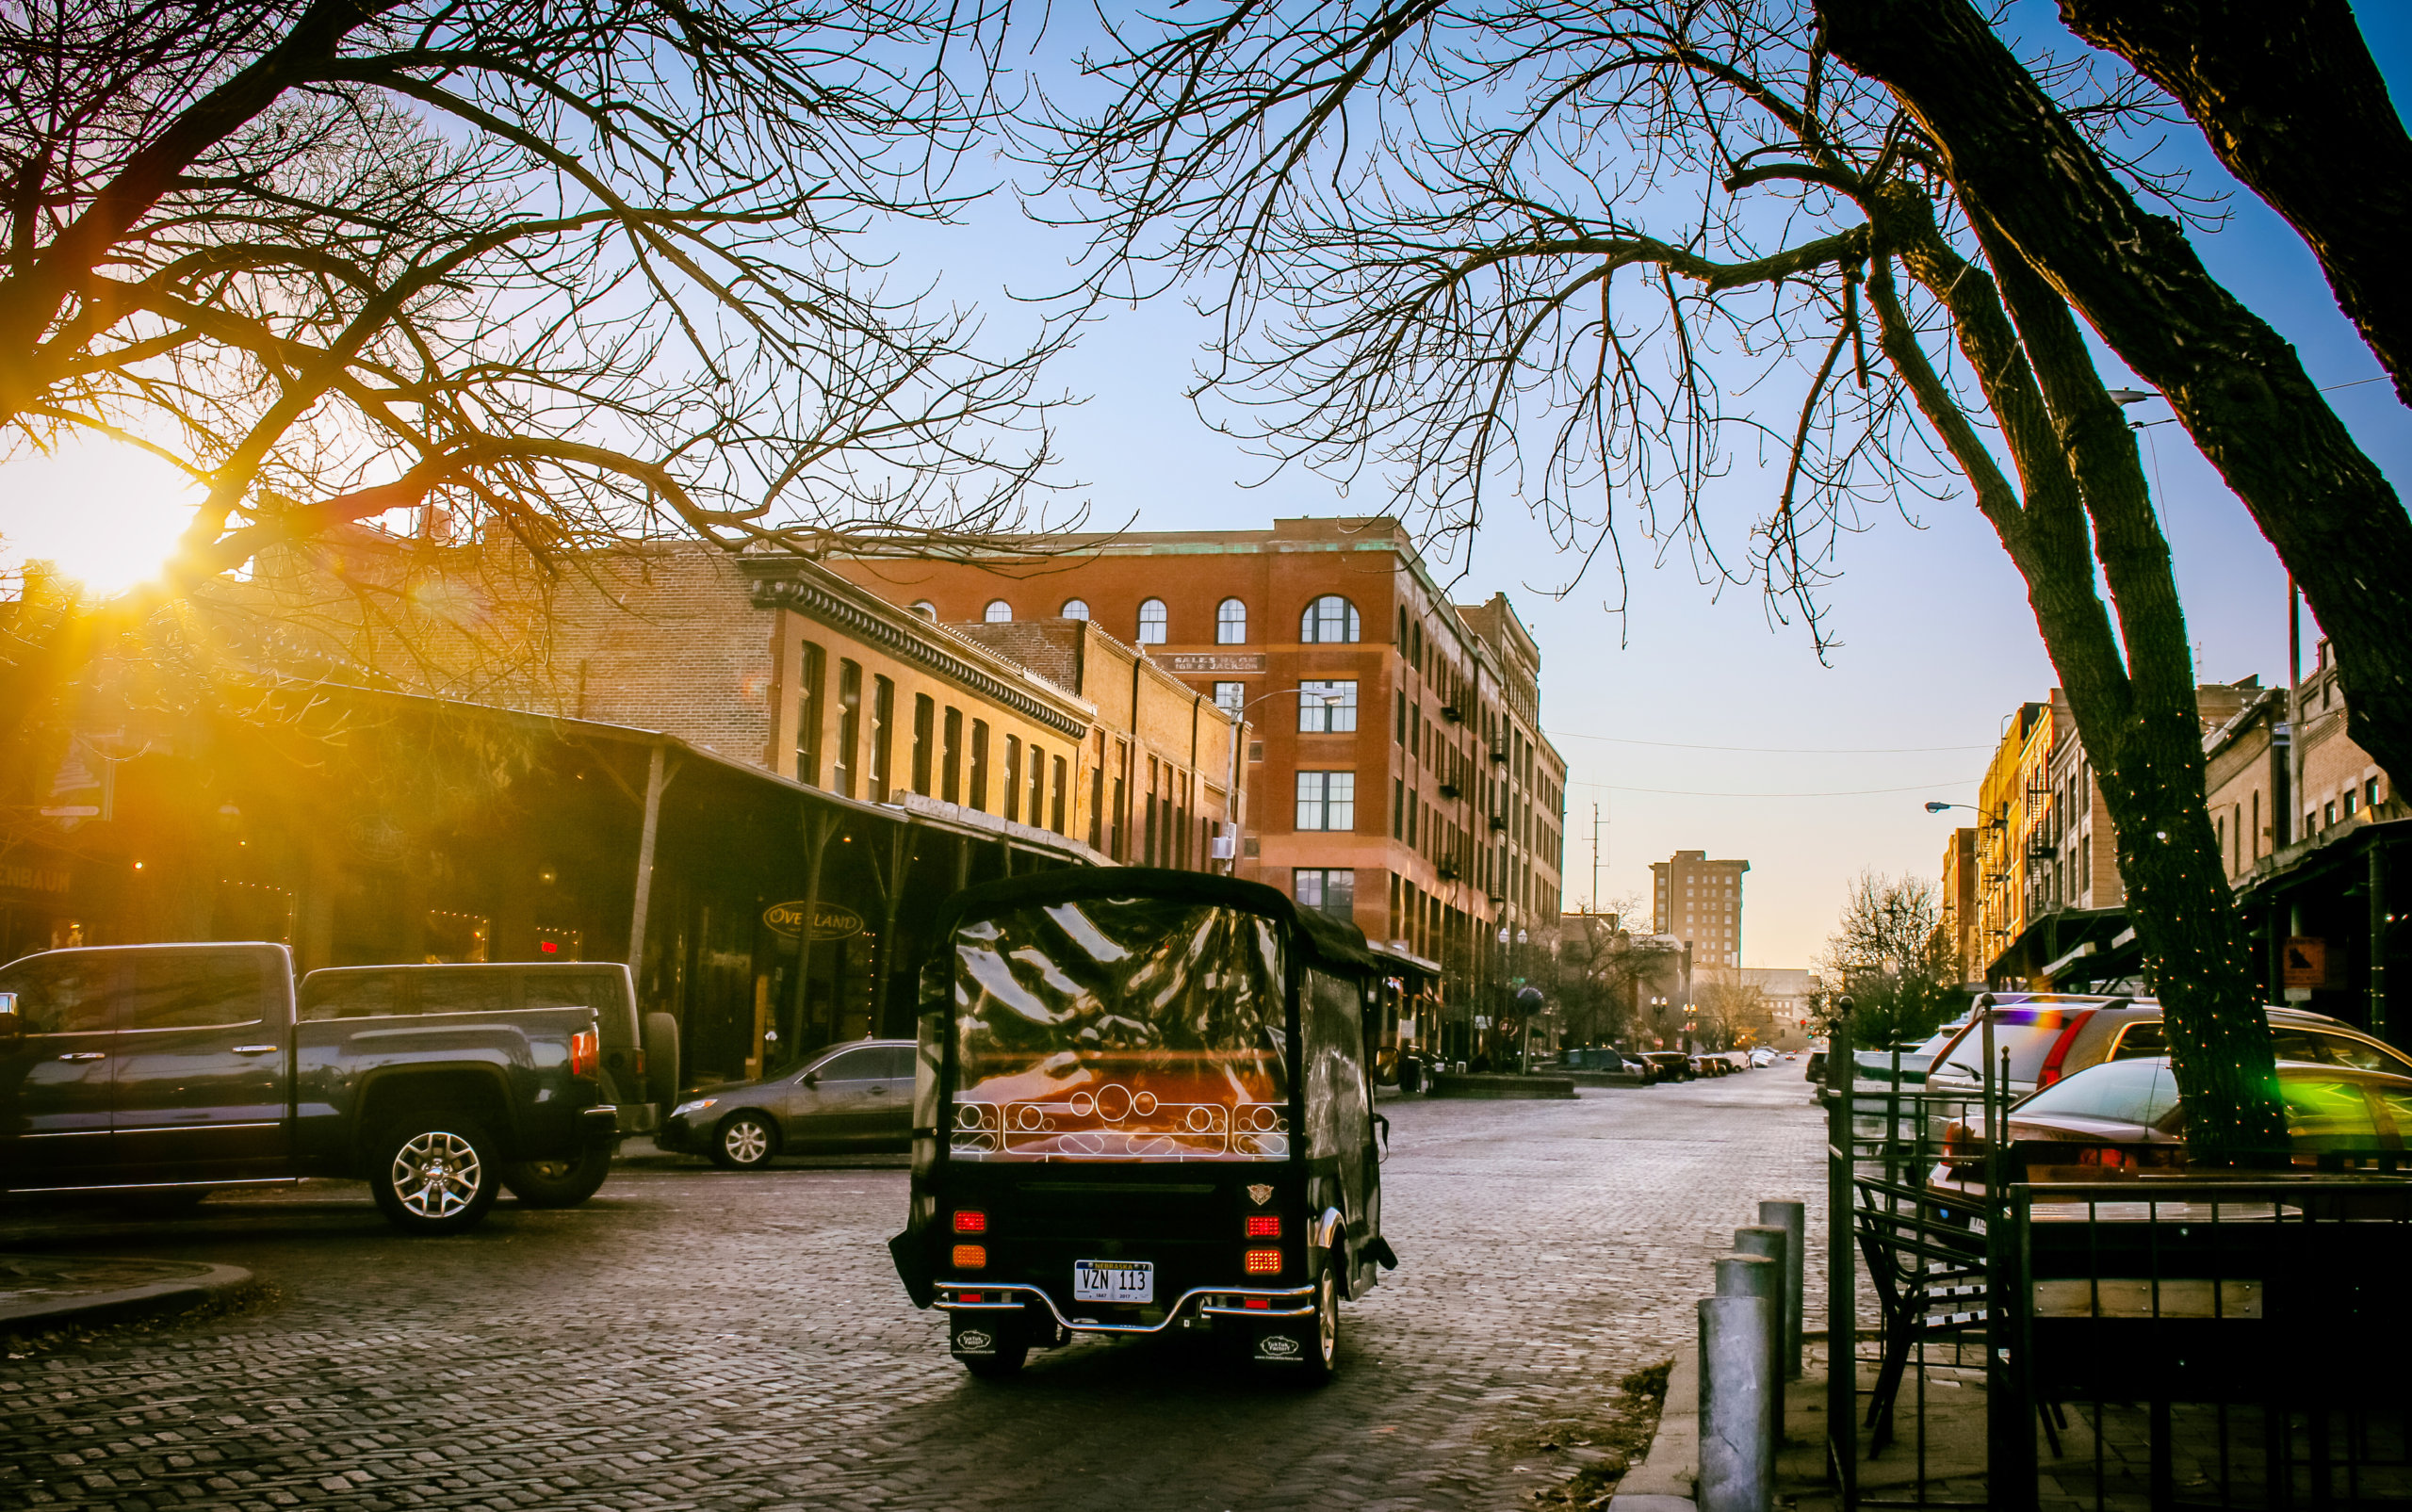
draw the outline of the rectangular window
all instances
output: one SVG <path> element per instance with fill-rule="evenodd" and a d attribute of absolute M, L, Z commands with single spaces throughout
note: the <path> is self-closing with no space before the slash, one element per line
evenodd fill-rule
<path fill-rule="evenodd" d="M 1404 788 L 1402 779 L 1394 778 L 1393 786 L 1393 799 L 1391 806 L 1392 833 L 1393 840 L 1403 838 L 1404 812 Z"/>
<path fill-rule="evenodd" d="M 1357 683 L 1353 680 L 1307 680 L 1300 684 L 1298 729 L 1302 732 L 1331 733 L 1353 732 L 1357 727 Z"/>
<path fill-rule="evenodd" d="M 1093 850 L 1104 852 L 1104 791 L 1105 771 L 1100 765 L 1092 769 L 1089 799 L 1091 809 L 1089 820 L 1087 842 Z"/>
<path fill-rule="evenodd" d="M 1246 698 L 1246 686 L 1244 682 L 1230 681 L 1216 681 L 1214 685 L 1214 700 L 1217 707 L 1232 713 L 1240 713 L 1244 708 Z"/>
<path fill-rule="evenodd" d="M 824 657 L 822 647 L 807 640 L 799 642 L 798 668 L 798 699 L 796 742 L 796 779 L 803 783 L 819 786 L 823 738 L 823 691 Z"/>
<path fill-rule="evenodd" d="M 2364 785 L 2364 795 L 2366 806 L 2375 807 L 2381 803 L 2380 789 L 2380 778 L 2373 776 L 2367 779 Z"/>
<path fill-rule="evenodd" d="M 2358 805 L 2358 790 L 2349 786 L 2342 791 L 2342 815 L 2350 820 L 2355 814 Z"/>
<path fill-rule="evenodd" d="M 1018 821 L 1019 818 L 1019 783 L 1021 754 L 1021 742 L 1018 737 L 1008 735 L 1005 740 L 1002 782 L 1002 812 L 1008 821 Z"/>
<path fill-rule="evenodd" d="M 1411 847 L 1416 846 L 1419 833 L 1418 821 L 1420 805 L 1417 796 L 1410 792 L 1406 799 L 1406 841 Z"/>
<path fill-rule="evenodd" d="M 1296 869 L 1294 873 L 1294 896 L 1299 904 L 1341 920 L 1353 922 L 1355 873 L 1351 869 Z"/>
<path fill-rule="evenodd" d="M 1408 744 L 1410 756 L 1420 756 L 1423 745 L 1422 739 L 1423 719 L 1419 708 L 1411 714 L 1408 723 Z"/>
<path fill-rule="evenodd" d="M 1394 693 L 1394 743 L 1405 745 L 1407 738 L 1407 703 L 1405 693 L 1402 689 Z"/>
<path fill-rule="evenodd" d="M 859 745 L 861 732 L 862 666 L 855 660 L 840 658 L 838 681 L 839 728 L 832 762 L 833 789 L 843 796 L 855 797 L 860 759 Z"/>
<path fill-rule="evenodd" d="M 963 717 L 960 710 L 949 706 L 944 711 L 941 754 L 941 798 L 948 803 L 960 803 L 963 748 Z"/>
<path fill-rule="evenodd" d="M 924 694 L 916 694 L 915 705 L 911 777 L 913 790 L 924 796 L 931 796 L 935 740 L 936 707 L 933 698 Z"/>
<path fill-rule="evenodd" d="M 1302 831 L 1346 831 L 1354 828 L 1354 772 L 1301 772 L 1297 773 L 1296 829 Z"/>
<path fill-rule="evenodd" d="M 1029 781 L 1027 808 L 1028 821 L 1034 828 L 1039 827 L 1043 821 L 1046 783 L 1046 758 L 1039 747 L 1034 742 L 1028 749 L 1028 777 Z"/>
<path fill-rule="evenodd" d="M 1051 756 L 1052 774 L 1049 828 L 1059 836 L 1067 833 L 1066 795 L 1067 789 L 1067 762 L 1064 756 Z"/>
<path fill-rule="evenodd" d="M 987 722 L 974 719 L 971 726 L 969 791 L 970 806 L 986 812 L 987 804 L 990 731 Z M 1008 737 L 1009 747 L 1013 738 Z"/>
<path fill-rule="evenodd" d="M 869 746 L 869 787 L 867 795 L 873 803 L 886 803 L 890 800 L 892 776 L 892 730 L 894 716 L 895 689 L 891 678 L 874 675 Z"/>

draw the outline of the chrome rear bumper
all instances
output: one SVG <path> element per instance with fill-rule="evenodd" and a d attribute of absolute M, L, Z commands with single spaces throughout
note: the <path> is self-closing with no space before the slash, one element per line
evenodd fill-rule
<path fill-rule="evenodd" d="M 1315 1312 L 1313 1286 L 1275 1289 L 1225 1286 L 1198 1287 L 1184 1293 L 1165 1309 L 1164 1318 L 1155 1324 L 1109 1324 L 1067 1317 L 1051 1296 L 1041 1288 L 1017 1283 L 937 1281 L 935 1308 L 951 1312 L 1022 1311 L 1031 1297 L 1045 1307 L 1059 1326 L 1068 1331 L 1117 1335 L 1144 1335 L 1161 1332 L 1178 1323 L 1194 1307 L 1198 1316 L 1270 1320 L 1312 1317 Z M 961 1293 L 977 1293 L 984 1299 L 974 1302 L 959 1300 Z M 1268 1307 L 1247 1308 L 1243 1299 L 1263 1299 Z M 990 1293 L 1010 1294 L 1012 1300 L 986 1300 Z"/>

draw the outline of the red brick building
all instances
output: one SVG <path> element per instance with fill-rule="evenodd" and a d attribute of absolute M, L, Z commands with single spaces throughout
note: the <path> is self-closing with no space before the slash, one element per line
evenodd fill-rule
<path fill-rule="evenodd" d="M 1396 520 L 1377 518 L 1276 519 L 1270 529 L 1071 537 L 1042 561 L 860 559 L 829 563 L 854 582 L 945 621 L 1091 620 L 1224 707 L 1244 710 L 1251 728 L 1243 783 L 1251 799 L 1234 869 L 1355 922 L 1371 937 L 1440 963 L 1460 985 L 1451 995 L 1463 1020 L 1490 1012 L 1479 993 L 1497 959 L 1499 928 L 1540 930 L 1560 908 L 1565 762 L 1540 729 L 1540 650 L 1503 594 L 1473 606 L 1451 605 Z"/>

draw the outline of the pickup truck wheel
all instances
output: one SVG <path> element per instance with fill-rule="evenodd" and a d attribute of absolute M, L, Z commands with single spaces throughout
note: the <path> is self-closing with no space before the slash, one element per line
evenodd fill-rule
<path fill-rule="evenodd" d="M 481 1126 L 468 1116 L 435 1114 L 416 1116 L 390 1126 L 373 1146 L 369 1181 L 379 1207 L 396 1227 L 413 1235 L 442 1235 L 464 1230 L 481 1221 L 497 1198 L 500 1186 L 500 1165 L 494 1142 Z"/>
<path fill-rule="evenodd" d="M 545 1209 L 569 1208 L 583 1203 L 597 1191 L 611 1171 L 611 1149 L 610 1144 L 597 1143 L 572 1159 L 511 1162 L 503 1168 L 502 1183 L 524 1206 Z"/>
<path fill-rule="evenodd" d="M 768 1114 L 759 1112 L 746 1111 L 730 1115 L 718 1126 L 709 1147 L 710 1160 L 725 1169 L 754 1170 L 764 1168 L 778 1149 L 778 1131 Z"/>

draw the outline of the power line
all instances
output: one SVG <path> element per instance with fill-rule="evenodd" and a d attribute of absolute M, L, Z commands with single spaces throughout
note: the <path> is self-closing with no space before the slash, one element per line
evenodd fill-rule
<path fill-rule="evenodd" d="M 1612 784 L 1570 781 L 1566 787 L 1667 796 L 1744 799 L 1799 799 L 1891 794 L 1937 790 L 1943 789 L 1963 789 L 1972 786 L 1980 779 L 1973 777 L 1962 780 L 1871 789 L 1798 792 L 1745 792 L 1665 789 Z"/>
<path fill-rule="evenodd" d="M 1673 749 L 1758 754 L 1806 755 L 1873 755 L 1946 753 L 1994 749 L 1994 743 L 1901 748 L 1782 748 L 1718 745 L 1658 741 L 1602 736 L 1555 730 L 1546 730 L 1552 738 Z"/>

